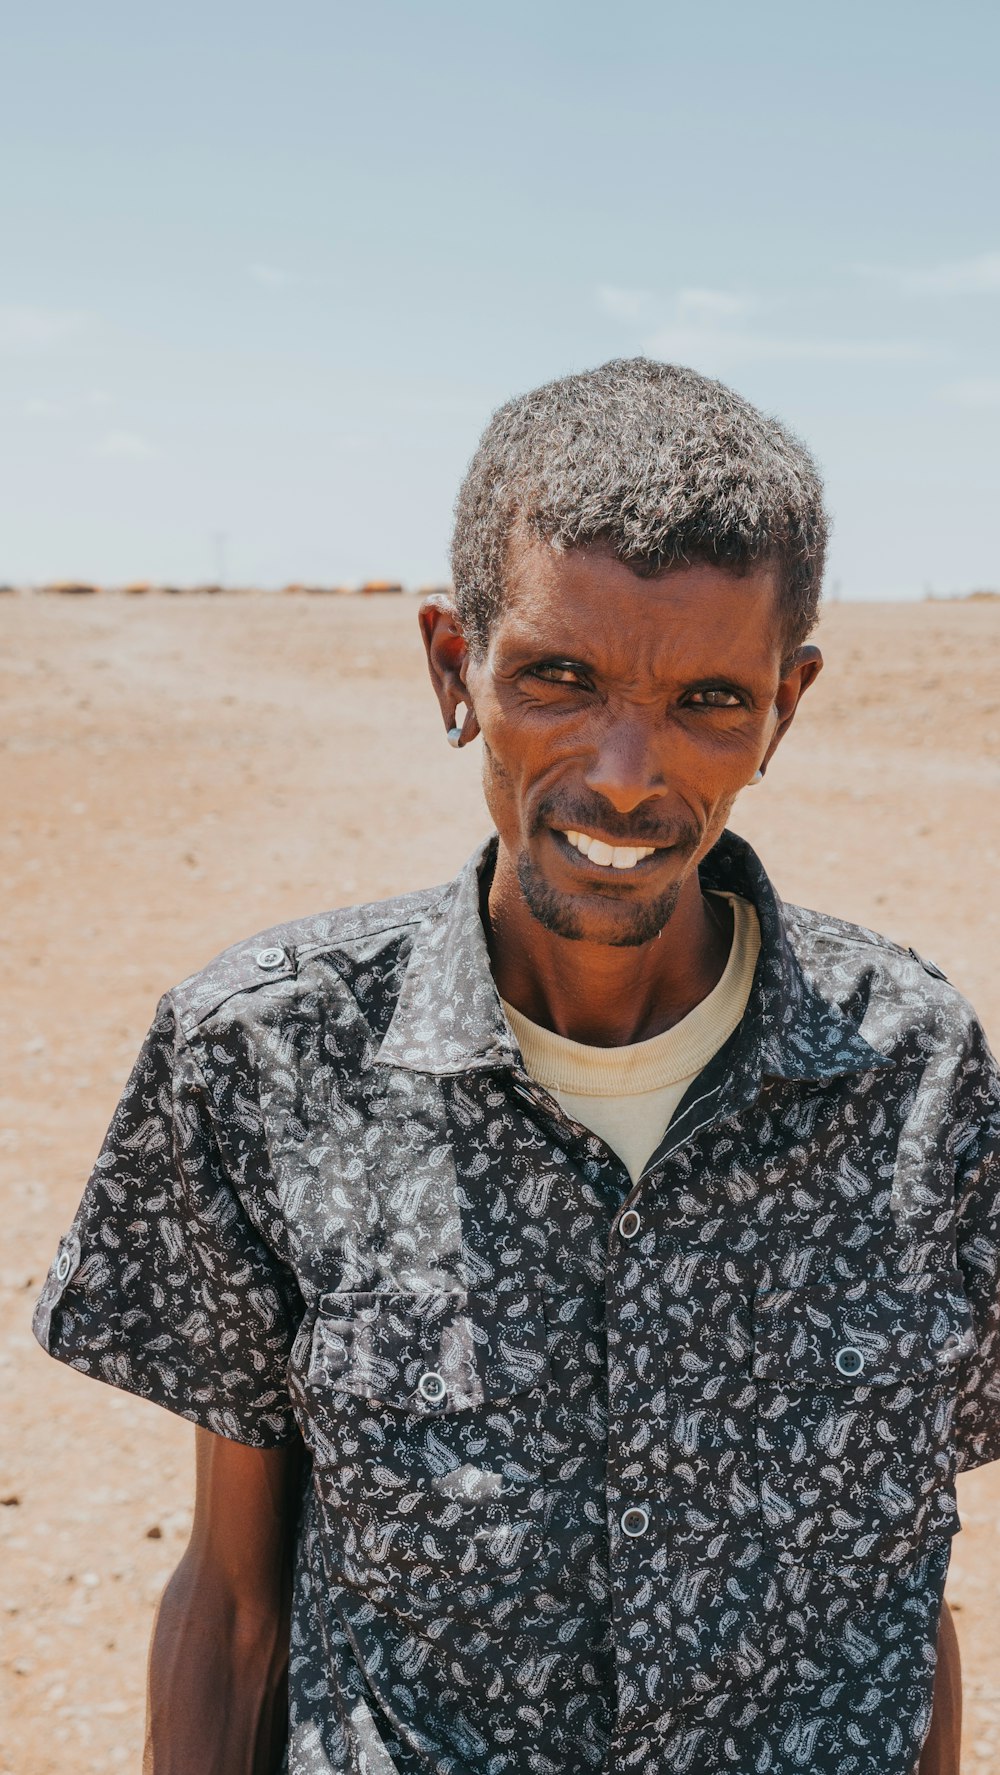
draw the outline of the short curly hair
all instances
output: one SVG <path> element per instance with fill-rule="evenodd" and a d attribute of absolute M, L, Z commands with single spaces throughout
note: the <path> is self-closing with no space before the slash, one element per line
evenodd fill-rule
<path fill-rule="evenodd" d="M 652 576 L 675 566 L 707 562 L 741 574 L 770 563 L 777 570 L 786 656 L 801 644 L 817 620 L 828 528 L 821 479 L 811 455 L 793 434 L 724 385 L 691 370 L 637 356 L 561 378 L 505 403 L 488 423 L 458 494 L 451 554 L 456 603 L 468 641 L 481 654 L 504 601 L 508 547 L 515 533 L 561 548 L 603 546 L 640 576 Z"/>

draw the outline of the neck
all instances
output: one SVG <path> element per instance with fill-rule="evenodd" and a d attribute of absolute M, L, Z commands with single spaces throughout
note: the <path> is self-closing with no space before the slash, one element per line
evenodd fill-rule
<path fill-rule="evenodd" d="M 526 906 L 513 863 L 501 844 L 484 918 L 494 979 L 500 996 L 531 1020 L 566 1038 L 596 1046 L 615 1047 L 648 1039 L 679 1022 L 715 987 L 724 971 L 732 939 L 732 916 L 726 902 L 708 901 L 702 894 L 696 869 L 683 884 L 674 912 L 659 937 L 643 945 L 626 948 L 563 938 L 543 927 Z"/>

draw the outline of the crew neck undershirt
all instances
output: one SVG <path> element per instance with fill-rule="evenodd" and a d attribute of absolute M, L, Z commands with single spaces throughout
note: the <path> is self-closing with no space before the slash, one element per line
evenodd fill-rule
<path fill-rule="evenodd" d="M 664 1134 L 687 1088 L 736 1029 L 746 1009 L 760 948 L 760 931 L 755 909 L 748 900 L 732 894 L 718 894 L 733 907 L 733 933 L 729 957 L 719 983 L 679 1023 L 646 1041 L 614 1047 L 600 1047 L 569 1040 L 535 1023 L 505 1001 L 500 1001 L 529 1075 L 552 1094 L 566 1114 L 599 1136 L 621 1159 L 635 1183 Z"/>

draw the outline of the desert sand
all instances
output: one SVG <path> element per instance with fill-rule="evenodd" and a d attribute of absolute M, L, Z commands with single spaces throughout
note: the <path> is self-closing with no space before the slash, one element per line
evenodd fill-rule
<path fill-rule="evenodd" d="M 183 1548 L 190 1517 L 193 1431 L 156 1408 L 86 1381 L 45 1357 L 29 1335 L 30 1308 L 76 1203 L 159 994 L 230 942 L 277 921 L 446 879 L 486 831 L 475 752 L 448 749 L 418 647 L 414 603 L 252 595 L 181 599 L 8 597 L 0 601 L 3 1047 L 0 1155 L 3 1197 L 0 1526 L 3 1541 L 0 1771 L 22 1775 L 140 1770 L 146 1644 L 154 1601 Z M 995 885 L 1000 856 L 1000 601 L 831 608 L 821 630 L 828 665 L 763 786 L 743 795 L 732 824 L 760 849 L 783 895 L 874 926 L 930 957 L 976 1002 L 996 1044 L 1000 1036 L 1000 914 Z M 966 1680 L 966 1770 L 1000 1773 L 1000 1467 L 965 1477 L 949 1593 L 957 1612 Z"/>

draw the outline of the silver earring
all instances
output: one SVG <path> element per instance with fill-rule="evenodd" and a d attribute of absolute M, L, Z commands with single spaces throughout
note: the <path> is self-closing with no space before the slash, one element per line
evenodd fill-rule
<path fill-rule="evenodd" d="M 751 786 L 759 784 L 764 779 L 764 769 L 759 767 L 750 780 L 750 784 Z"/>
<path fill-rule="evenodd" d="M 459 702 L 454 712 L 453 724 L 447 731 L 447 738 L 450 745 L 454 748 L 460 747 L 465 724 L 468 716 L 468 710 L 465 702 Z"/>

